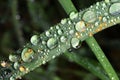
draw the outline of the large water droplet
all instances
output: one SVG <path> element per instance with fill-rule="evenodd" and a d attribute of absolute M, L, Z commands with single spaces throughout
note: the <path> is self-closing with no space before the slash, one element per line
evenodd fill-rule
<path fill-rule="evenodd" d="M 66 42 L 67 38 L 65 36 L 61 36 L 60 39 L 61 42 Z"/>
<path fill-rule="evenodd" d="M 77 48 L 78 44 L 79 46 L 80 40 L 77 38 L 72 38 L 71 40 L 71 44 L 73 48 Z"/>
<path fill-rule="evenodd" d="M 120 3 L 115 3 L 111 5 L 109 9 L 109 13 L 114 16 L 117 15 L 119 15 L 120 13 Z"/>
<path fill-rule="evenodd" d="M 71 18 L 69 19 L 74 19 L 78 17 L 78 13 L 72 12 L 71 12 L 69 16 Z"/>
<path fill-rule="evenodd" d="M 36 44 L 40 41 L 39 40 L 37 35 L 33 35 L 30 40 L 33 45 L 38 45 Z"/>
<path fill-rule="evenodd" d="M 48 48 L 52 49 L 56 47 L 57 45 L 57 40 L 54 38 L 50 38 L 47 42 L 47 44 Z"/>
<path fill-rule="evenodd" d="M 75 28 L 77 31 L 82 32 L 86 30 L 85 23 L 82 21 L 80 21 L 76 23 Z"/>
<path fill-rule="evenodd" d="M 29 48 L 24 48 L 26 49 L 23 49 L 21 56 L 22 60 L 25 62 L 30 62 L 34 54 L 35 54 L 33 50 Z"/>
<path fill-rule="evenodd" d="M 83 20 L 90 23 L 95 22 L 97 18 L 95 12 L 93 11 L 86 11 L 83 16 Z"/>

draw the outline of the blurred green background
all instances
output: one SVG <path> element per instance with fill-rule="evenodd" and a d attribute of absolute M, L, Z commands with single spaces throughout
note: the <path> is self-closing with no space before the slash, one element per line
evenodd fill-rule
<path fill-rule="evenodd" d="M 57 0 L 0 0 L 0 58 L 1 60 L 8 59 L 8 55 L 12 53 L 13 53 L 20 48 L 29 41 L 30 37 L 34 34 L 39 34 L 50 28 L 50 26 L 54 25 L 58 23 L 59 23 L 62 18 L 68 17 L 67 15 Z M 76 63 L 71 61 L 63 55 L 62 55 L 44 65 L 40 67 L 28 74 L 23 77 L 22 80 L 99 80 L 98 78 L 88 71 Z M 110 28 L 96 34 L 95 37 L 98 42 L 102 48 L 106 55 L 110 61 L 115 70 L 119 73 L 120 71 L 120 25 L 117 25 Z M 84 41 L 81 46 L 80 49 L 76 50 L 73 49 L 72 51 L 75 52 L 81 56 L 90 58 L 96 61 L 97 61 L 95 57 L 91 51 L 88 47 Z M 97 2 L 99 0 L 73 0 L 73 2 L 77 9 L 80 11 L 84 9 Z"/>

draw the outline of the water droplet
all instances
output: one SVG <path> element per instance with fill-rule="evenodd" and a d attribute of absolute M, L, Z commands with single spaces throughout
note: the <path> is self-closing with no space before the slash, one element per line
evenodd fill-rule
<path fill-rule="evenodd" d="M 53 60 L 55 57 L 56 56 L 52 56 Z"/>
<path fill-rule="evenodd" d="M 60 36 L 63 32 L 62 31 L 62 30 L 58 29 L 60 30 L 57 31 Z"/>
<path fill-rule="evenodd" d="M 61 22 L 61 24 L 65 24 L 67 21 L 67 19 L 62 19 Z"/>
<path fill-rule="evenodd" d="M 105 18 L 104 16 L 102 20 L 104 21 L 102 22 L 104 22 L 108 21 L 107 20 L 106 16 Z"/>
<path fill-rule="evenodd" d="M 19 69 L 21 72 L 25 72 L 26 70 L 27 69 L 23 66 L 20 66 Z"/>
<path fill-rule="evenodd" d="M 99 22 L 95 22 L 95 26 L 98 26 L 99 24 Z"/>
<path fill-rule="evenodd" d="M 71 40 L 71 44 L 73 48 L 77 48 L 78 44 L 79 46 L 80 40 L 77 38 L 72 38 Z"/>
<path fill-rule="evenodd" d="M 42 41 L 43 46 L 45 44 L 47 43 L 44 41 Z"/>
<path fill-rule="evenodd" d="M 80 21 L 76 23 L 75 28 L 77 31 L 82 32 L 86 30 L 85 23 L 82 21 Z"/>
<path fill-rule="evenodd" d="M 38 45 L 36 44 L 40 41 L 39 40 L 37 35 L 33 35 L 30 40 L 33 45 Z"/>
<path fill-rule="evenodd" d="M 69 19 L 74 19 L 78 17 L 78 13 L 72 12 L 71 12 L 69 16 L 71 18 Z"/>
<path fill-rule="evenodd" d="M 95 22 L 97 18 L 95 12 L 93 11 L 86 11 L 83 16 L 83 20 L 90 23 Z"/>
<path fill-rule="evenodd" d="M 17 62 L 15 62 L 14 65 L 13 65 L 15 69 L 18 69 L 19 67 L 19 63 Z"/>
<path fill-rule="evenodd" d="M 74 30 L 70 30 L 69 32 L 71 35 L 74 34 Z"/>
<path fill-rule="evenodd" d="M 16 62 L 18 59 L 16 55 L 12 55 L 10 54 L 9 56 L 9 60 L 12 62 Z"/>
<path fill-rule="evenodd" d="M 10 77 L 10 80 L 16 80 L 12 77 Z"/>
<path fill-rule="evenodd" d="M 56 29 L 59 29 L 59 27 L 60 26 L 56 25 Z"/>
<path fill-rule="evenodd" d="M 60 39 L 61 42 L 66 42 L 67 38 L 65 36 L 61 36 Z"/>
<path fill-rule="evenodd" d="M 52 49 L 56 47 L 57 45 L 57 40 L 54 38 L 50 38 L 47 42 L 47 44 L 48 48 Z"/>
<path fill-rule="evenodd" d="M 45 34 L 47 37 L 50 37 L 50 32 L 48 31 L 46 31 Z"/>
<path fill-rule="evenodd" d="M 24 48 L 26 49 L 23 49 L 21 56 L 21 57 L 24 62 L 30 62 L 32 58 L 33 55 L 35 54 L 33 50 L 29 48 Z"/>
<path fill-rule="evenodd" d="M 106 3 L 102 3 L 102 5 L 105 9 L 107 5 L 106 4 Z"/>
<path fill-rule="evenodd" d="M 114 16 L 117 15 L 119 15 L 120 13 L 120 3 L 115 3 L 111 5 L 109 9 L 109 13 Z"/>

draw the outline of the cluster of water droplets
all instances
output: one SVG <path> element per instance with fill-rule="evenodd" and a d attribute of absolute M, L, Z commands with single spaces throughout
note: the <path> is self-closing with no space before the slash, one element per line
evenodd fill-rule
<path fill-rule="evenodd" d="M 33 47 L 38 46 L 36 51 L 32 47 L 31 48 L 27 47 L 25 47 L 22 51 L 20 56 L 22 61 L 28 63 L 35 59 L 34 58 L 34 57 L 36 54 L 37 51 L 39 53 L 41 57 L 39 58 L 44 59 L 44 57 L 45 56 L 49 56 L 50 49 L 51 50 L 52 50 L 56 48 L 56 50 L 59 54 L 62 51 L 61 44 L 64 45 L 68 45 L 69 47 L 67 48 L 70 48 L 71 47 L 76 49 L 81 43 L 80 43 L 81 41 L 80 40 L 84 33 L 85 32 L 88 36 L 88 32 L 91 31 L 91 33 L 93 28 L 94 30 L 94 27 L 98 27 L 100 25 L 100 21 L 105 22 L 103 23 L 111 22 L 115 22 L 115 20 L 113 20 L 109 21 L 110 17 L 116 17 L 117 15 L 117 19 L 120 19 L 120 2 L 117 2 L 117 0 L 112 1 L 112 3 L 98 2 L 97 1 L 96 5 L 89 7 L 91 8 L 79 13 L 73 12 L 70 13 L 69 18 L 70 19 L 66 19 L 66 18 L 61 20 L 60 24 L 56 25 L 54 28 L 52 27 L 47 31 L 43 34 L 39 36 L 37 35 L 33 35 L 30 40 L 31 43 Z M 20 63 L 20 60 L 17 55 L 10 55 L 9 58 L 10 61 L 14 63 L 13 66 L 15 69 L 19 69 L 21 71 L 27 70 L 22 67 Z M 46 60 L 42 60 L 44 61 L 41 63 L 45 64 L 46 62 Z M 92 24 L 92 26 L 87 26 L 87 24 Z M 55 58 L 56 55 L 53 55 L 52 58 Z M 112 16 L 108 16 L 109 13 Z M 41 55 L 45 55 L 43 56 Z"/>

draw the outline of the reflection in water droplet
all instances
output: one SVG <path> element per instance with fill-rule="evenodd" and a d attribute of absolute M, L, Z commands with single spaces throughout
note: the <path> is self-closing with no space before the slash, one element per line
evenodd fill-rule
<path fill-rule="evenodd" d="M 77 31 L 82 32 L 86 30 L 85 23 L 82 21 L 80 21 L 76 23 L 75 28 Z"/>
<path fill-rule="evenodd" d="M 83 15 L 83 17 L 82 17 L 84 21 L 91 23 L 96 21 L 97 18 L 95 12 L 91 11 L 86 11 Z"/>
<path fill-rule="evenodd" d="M 33 35 L 30 40 L 33 45 L 38 45 L 36 44 L 40 41 L 39 40 L 37 35 Z"/>
<path fill-rule="evenodd" d="M 52 49 L 56 47 L 57 45 L 57 40 L 54 38 L 50 38 L 47 42 L 47 44 L 48 48 Z"/>
<path fill-rule="evenodd" d="M 109 9 L 109 13 L 114 16 L 117 15 L 119 15 L 120 13 L 120 3 L 115 3 L 111 5 Z"/>
<path fill-rule="evenodd" d="M 60 39 L 61 42 L 66 42 L 66 38 L 67 39 L 65 36 L 61 36 Z"/>
<path fill-rule="evenodd" d="M 21 54 L 21 57 L 24 62 L 30 62 L 32 60 L 32 56 L 35 54 L 33 50 L 29 48 L 25 48 L 25 50 L 24 48 Z"/>
<path fill-rule="evenodd" d="M 72 12 L 71 12 L 69 16 L 71 18 L 69 19 L 74 19 L 78 17 L 78 13 Z"/>
<path fill-rule="evenodd" d="M 77 48 L 77 47 L 79 44 L 80 40 L 77 38 L 72 38 L 71 40 L 71 44 L 73 48 Z"/>

